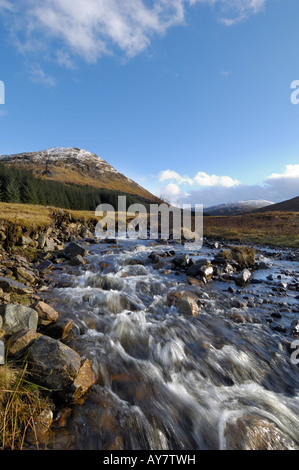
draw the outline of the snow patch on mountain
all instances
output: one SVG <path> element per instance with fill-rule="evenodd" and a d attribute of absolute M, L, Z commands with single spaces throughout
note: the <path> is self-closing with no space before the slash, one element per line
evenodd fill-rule
<path fill-rule="evenodd" d="M 273 202 L 265 200 L 249 200 L 247 201 L 236 201 L 230 202 L 208 207 L 204 209 L 204 213 L 216 215 L 219 214 L 235 214 L 247 212 L 274 204 Z"/>
<path fill-rule="evenodd" d="M 0 161 L 18 160 L 26 158 L 28 155 L 32 161 L 53 163 L 61 160 L 65 160 L 65 161 L 74 159 L 80 162 L 88 164 L 88 163 L 92 163 L 101 171 L 113 173 L 120 173 L 103 159 L 97 155 L 86 150 L 77 148 L 69 147 L 54 147 L 44 150 L 35 152 L 5 155 L 0 156 Z"/>

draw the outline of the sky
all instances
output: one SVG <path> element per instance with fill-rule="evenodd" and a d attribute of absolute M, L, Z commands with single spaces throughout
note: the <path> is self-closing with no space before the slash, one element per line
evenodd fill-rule
<path fill-rule="evenodd" d="M 208 206 L 234 201 L 260 199 L 277 202 L 299 196 L 299 0 L 0 0 L 0 155 L 42 150 L 52 147 L 79 147 L 97 154 L 118 170 L 152 192 L 178 204 L 201 204 Z"/>

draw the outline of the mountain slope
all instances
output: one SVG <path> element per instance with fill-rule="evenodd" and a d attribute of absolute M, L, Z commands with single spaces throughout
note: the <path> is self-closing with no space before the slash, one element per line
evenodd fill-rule
<path fill-rule="evenodd" d="M 81 186 L 89 186 L 100 189 L 102 188 L 114 190 L 129 194 L 136 195 L 154 202 L 161 202 L 158 198 L 129 178 L 120 173 L 104 160 L 96 155 L 83 149 L 67 147 L 60 147 L 47 149 L 42 151 L 0 156 L 0 162 L 9 165 L 13 165 L 19 168 L 30 171 L 36 176 L 40 178 Z"/>
<path fill-rule="evenodd" d="M 251 200 L 247 201 L 239 201 L 221 204 L 204 209 L 204 215 L 218 216 L 235 215 L 251 212 L 256 209 L 261 208 L 268 207 L 273 204 L 272 202 L 263 200 Z"/>
<path fill-rule="evenodd" d="M 299 196 L 297 196 L 297 197 L 271 205 L 271 207 L 267 207 L 261 208 L 254 212 L 267 212 L 271 211 L 294 212 L 299 212 Z"/>

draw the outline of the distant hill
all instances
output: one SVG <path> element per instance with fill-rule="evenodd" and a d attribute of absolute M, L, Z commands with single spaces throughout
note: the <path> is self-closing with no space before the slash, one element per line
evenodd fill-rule
<path fill-rule="evenodd" d="M 99 189 L 104 189 L 111 190 L 138 196 L 152 202 L 158 203 L 162 202 L 158 198 L 129 178 L 119 172 L 97 155 L 82 149 L 67 147 L 56 147 L 41 151 L 0 156 L 0 163 L 32 172 L 37 177 L 42 179 L 55 181 L 66 184 L 80 186 L 87 186 Z"/>
<path fill-rule="evenodd" d="M 271 206 L 273 203 L 269 201 L 261 200 L 249 200 L 247 201 L 239 201 L 221 204 L 204 209 L 204 215 L 219 216 L 237 215 L 245 213 L 248 213 L 260 208 L 265 208 Z"/>
<path fill-rule="evenodd" d="M 266 207 L 260 208 L 254 212 L 267 212 L 272 211 L 293 212 L 299 212 L 299 196 L 297 196 L 297 197 L 271 205 L 270 207 Z"/>

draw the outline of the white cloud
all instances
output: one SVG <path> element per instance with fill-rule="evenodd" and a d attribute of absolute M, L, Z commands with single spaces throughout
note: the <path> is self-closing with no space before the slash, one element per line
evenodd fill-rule
<path fill-rule="evenodd" d="M 112 54 L 117 49 L 129 57 L 133 57 L 146 49 L 154 36 L 165 34 L 169 28 L 180 24 L 184 24 L 186 8 L 197 4 L 204 3 L 215 8 L 216 14 L 221 21 L 228 25 L 252 14 L 258 13 L 265 4 L 267 0 L 117 0 L 20 0 L 14 3 L 9 0 L 0 0 L 0 10 L 9 13 L 16 13 L 12 16 L 11 27 L 17 38 L 16 43 L 24 52 L 39 46 L 44 50 L 46 45 L 53 44 L 52 40 L 56 40 L 55 45 L 58 49 L 65 48 L 64 57 L 58 54 L 58 61 L 64 65 L 71 64 L 68 53 L 79 55 L 89 62 L 95 61 L 103 55 Z"/>
<path fill-rule="evenodd" d="M 168 195 L 171 200 L 181 204 L 202 204 L 207 207 L 227 202 L 260 199 L 276 202 L 280 202 L 295 197 L 299 195 L 299 164 L 286 165 L 283 173 L 272 173 L 264 180 L 262 184 L 250 185 L 246 185 L 236 179 L 226 176 L 209 175 L 204 172 L 198 172 L 194 178 L 184 177 L 180 176 L 177 172 L 170 170 L 159 173 L 165 177 L 164 182 L 167 178 L 173 181 L 161 189 L 161 193 Z M 187 179 L 192 179 L 192 184 L 189 188 L 186 184 Z M 183 191 L 180 186 L 185 187 Z"/>
<path fill-rule="evenodd" d="M 193 183 L 193 181 L 191 178 L 179 175 L 176 171 L 170 170 L 169 169 L 161 172 L 160 171 L 159 177 L 159 181 L 162 182 L 169 180 L 175 180 L 178 184 L 182 184 L 187 183 L 190 185 L 194 184 Z"/>
<path fill-rule="evenodd" d="M 203 186 L 217 186 L 230 187 L 237 186 L 241 184 L 238 180 L 235 180 L 228 176 L 209 175 L 204 172 L 198 172 L 194 179 L 194 180 L 198 185 Z"/>
<path fill-rule="evenodd" d="M 285 169 L 286 168 L 284 173 L 280 174 L 275 174 L 275 173 L 269 176 L 269 179 L 273 179 L 290 178 L 299 178 L 299 164 L 295 164 L 293 165 L 286 165 Z M 298 186 L 298 190 L 299 192 L 299 188 Z"/>
<path fill-rule="evenodd" d="M 173 170 L 168 169 L 161 172 L 160 173 L 158 178 L 160 182 L 164 182 L 168 180 L 174 180 L 178 185 L 187 184 L 191 186 L 196 185 L 207 187 L 216 186 L 224 187 L 228 187 L 237 186 L 241 184 L 239 181 L 228 176 L 224 176 L 210 175 L 204 172 L 198 172 L 194 178 L 187 176 L 183 176 Z"/>

